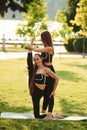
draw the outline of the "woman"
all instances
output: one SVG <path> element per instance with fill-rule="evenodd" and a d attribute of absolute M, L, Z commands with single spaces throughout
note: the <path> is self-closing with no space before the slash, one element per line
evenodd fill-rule
<path fill-rule="evenodd" d="M 48 115 L 50 115 L 50 118 L 49 119 L 52 119 L 52 109 L 53 107 L 51 98 L 54 97 L 56 88 L 58 84 L 59 80 L 58 76 L 47 67 L 44 66 L 42 60 L 42 56 L 39 54 L 35 54 L 33 58 L 34 62 L 34 66 L 31 68 L 33 68 L 33 74 L 34 74 L 30 83 L 30 93 L 32 97 L 34 112 L 35 119 L 36 118 L 43 118 L 48 119 L 48 118 L 45 117 Z M 53 89 L 50 94 L 47 100 L 48 100 L 48 104 L 50 112 L 47 113 L 49 114 L 46 114 L 40 115 L 40 100 L 41 98 L 44 94 L 45 87 L 49 87 L 47 85 L 47 78 L 48 80 L 51 76 L 54 80 L 54 84 Z M 31 62 L 32 64 L 32 53 L 30 53 L 32 52 L 28 53 L 28 57 L 27 62 L 28 60 L 28 65 L 30 65 Z M 29 71 L 29 74 L 32 73 L 32 71 Z M 29 66 L 28 67 L 29 70 Z"/>
<path fill-rule="evenodd" d="M 50 68 L 53 72 L 55 72 L 54 68 L 52 64 L 53 54 L 54 56 L 54 50 L 52 42 L 51 34 L 46 30 L 47 31 L 43 31 L 41 34 L 41 40 L 44 46 L 44 48 L 37 48 L 32 45 L 28 45 L 28 48 L 36 52 L 41 52 L 41 55 L 43 59 L 43 63 L 46 67 Z M 52 77 L 48 77 L 50 78 L 47 78 L 47 87 L 45 87 L 44 94 L 43 108 L 42 113 L 45 113 L 46 111 L 46 109 L 48 105 L 49 100 L 48 99 L 50 98 L 48 98 L 53 90 L 54 83 L 54 79 Z M 54 97 L 53 97 L 50 99 L 52 104 L 50 105 L 54 106 Z M 48 112 L 50 112 L 49 108 L 48 107 Z M 53 106 L 52 109 L 51 111 L 53 111 Z M 49 114 L 48 117 L 46 118 L 49 118 Z M 32 42 L 33 44 L 33 41 Z"/>

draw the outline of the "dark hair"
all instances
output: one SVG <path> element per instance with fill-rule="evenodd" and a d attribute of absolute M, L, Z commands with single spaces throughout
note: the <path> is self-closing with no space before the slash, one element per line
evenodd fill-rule
<path fill-rule="evenodd" d="M 35 74 L 38 68 L 38 66 L 36 65 L 34 65 L 34 69 L 32 79 L 30 85 L 30 93 L 31 97 L 34 91 L 34 80 Z M 41 58 L 42 60 L 42 56 L 38 53 L 34 54 L 38 56 Z"/>
<path fill-rule="evenodd" d="M 53 47 L 51 35 L 49 31 L 46 30 L 42 32 L 41 35 L 41 39 L 45 47 L 47 45 Z"/>
<path fill-rule="evenodd" d="M 36 55 L 40 57 L 42 60 L 42 58 L 41 54 L 37 53 L 35 53 L 34 56 Z"/>

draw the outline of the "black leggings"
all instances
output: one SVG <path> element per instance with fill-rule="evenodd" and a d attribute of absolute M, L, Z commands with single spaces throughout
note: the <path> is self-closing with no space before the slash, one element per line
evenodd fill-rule
<path fill-rule="evenodd" d="M 40 118 L 40 119 L 45 117 L 46 115 L 47 114 L 40 115 L 40 100 L 43 95 L 44 91 L 38 88 L 36 87 L 38 86 L 34 86 L 34 91 L 32 97 L 33 104 L 34 116 L 36 118 Z"/>
<path fill-rule="evenodd" d="M 44 97 L 43 106 L 43 110 L 47 110 L 46 109 L 48 105 L 48 112 L 52 112 L 53 111 L 54 101 L 54 97 L 52 96 L 53 97 L 49 97 L 52 91 L 53 91 L 54 83 L 54 79 L 49 76 L 47 79 L 46 87 L 44 91 Z M 52 65 L 48 66 L 46 67 L 49 67 L 51 70 L 52 71 L 55 73 L 55 71 Z"/>
<path fill-rule="evenodd" d="M 51 93 L 53 90 L 54 83 L 54 79 L 49 76 L 47 79 L 46 87 L 43 93 L 44 93 L 43 96 L 44 94 L 43 108 L 45 111 L 48 106 L 48 112 L 52 112 L 54 104 L 54 97 L 49 97 Z M 34 68 L 32 60 L 32 53 L 28 53 L 27 59 L 28 71 L 28 76 L 29 74 L 28 78 L 29 76 L 28 82 L 28 86 L 30 86 L 30 83 L 34 72 Z M 55 71 L 52 65 L 50 66 L 48 66 L 54 73 Z"/>

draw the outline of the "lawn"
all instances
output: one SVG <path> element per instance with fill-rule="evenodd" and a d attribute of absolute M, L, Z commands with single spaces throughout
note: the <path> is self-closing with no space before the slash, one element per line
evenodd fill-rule
<path fill-rule="evenodd" d="M 64 116 L 87 116 L 87 59 L 77 58 L 71 59 L 67 58 L 63 58 L 59 59 L 60 58 L 54 58 L 53 61 L 54 66 L 57 74 L 60 78 L 59 84 L 56 91 L 55 99 L 55 103 L 53 113 L 58 112 L 59 112 Z M 12 60 L 6 60 L 0 61 L 0 112 L 17 112 L 21 113 L 22 112 L 26 112 L 33 113 L 33 108 L 31 98 L 28 91 L 28 77 L 26 59 L 16 59 Z M 46 120 L 26 119 L 0 119 L 0 130 L 86 130 L 87 128 L 87 121 L 68 121 L 50 120 L 46 121 Z M 42 105 L 42 99 L 41 101 L 41 107 Z"/>

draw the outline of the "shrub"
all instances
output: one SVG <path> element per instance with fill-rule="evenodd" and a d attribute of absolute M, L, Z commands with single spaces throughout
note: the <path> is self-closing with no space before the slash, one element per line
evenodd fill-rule
<path fill-rule="evenodd" d="M 67 51 L 70 52 L 74 52 L 75 50 L 73 46 L 73 41 L 74 43 L 75 38 L 68 38 L 64 40 L 64 45 Z"/>
<path fill-rule="evenodd" d="M 87 38 L 81 37 L 77 38 L 76 38 L 73 45 L 76 52 L 78 52 L 82 53 L 83 51 L 85 52 L 83 53 L 87 53 Z M 84 50 L 83 49 L 83 43 L 84 45 Z"/>

